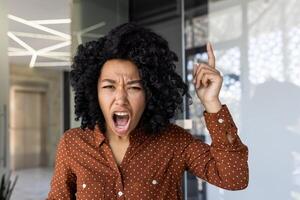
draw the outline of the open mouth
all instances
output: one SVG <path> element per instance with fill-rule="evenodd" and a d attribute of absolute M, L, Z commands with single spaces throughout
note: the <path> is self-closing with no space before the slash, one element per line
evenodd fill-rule
<path fill-rule="evenodd" d="M 129 127 L 130 117 L 129 113 L 125 112 L 114 112 L 113 115 L 114 126 L 116 130 L 119 134 L 123 134 L 127 132 Z"/>

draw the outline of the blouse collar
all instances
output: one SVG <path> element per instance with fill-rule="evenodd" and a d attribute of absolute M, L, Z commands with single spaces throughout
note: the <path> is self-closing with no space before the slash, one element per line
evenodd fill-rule
<path fill-rule="evenodd" d="M 138 127 L 140 128 L 135 128 L 130 134 L 130 144 L 132 145 L 137 144 L 137 145 L 142 143 L 151 136 L 149 136 L 149 135 L 144 132 L 142 128 Z M 98 147 L 104 142 L 108 144 L 108 138 L 104 135 L 106 134 L 102 133 L 100 129 L 98 124 L 96 124 L 93 132 L 94 134 L 94 136 L 95 146 Z"/>

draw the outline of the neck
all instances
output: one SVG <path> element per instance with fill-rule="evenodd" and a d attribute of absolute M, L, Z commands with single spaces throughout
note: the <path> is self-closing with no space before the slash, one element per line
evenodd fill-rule
<path fill-rule="evenodd" d="M 106 136 L 107 136 L 110 143 L 112 142 L 115 143 L 127 143 L 129 142 L 130 134 L 128 134 L 124 136 L 119 136 L 107 130 L 106 132 Z"/>

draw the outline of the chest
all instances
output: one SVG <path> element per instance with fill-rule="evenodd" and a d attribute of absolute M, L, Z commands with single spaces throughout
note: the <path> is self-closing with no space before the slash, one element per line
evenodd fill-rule
<path fill-rule="evenodd" d="M 77 176 L 77 197 L 83 197 L 87 195 L 100 195 L 100 199 L 113 199 L 116 197 L 120 198 L 124 194 L 131 194 L 134 199 L 144 199 L 144 196 L 139 195 L 145 195 L 151 199 L 164 199 L 162 195 L 168 194 L 169 189 L 173 191 L 175 195 L 179 193 L 174 191 L 178 190 L 184 169 L 184 164 L 181 158 L 170 148 L 162 146 L 157 147 L 152 143 L 146 143 L 142 145 L 131 147 L 128 145 L 104 145 L 98 150 L 88 154 L 89 156 L 84 159 L 84 160 L 77 157 L 71 162 L 76 162 L 74 170 Z M 119 163 L 119 169 L 116 168 L 116 163 Z M 146 194 L 141 194 L 140 191 L 146 191 Z M 161 188 L 165 188 L 167 190 L 161 190 Z M 95 190 L 92 188 L 98 188 Z M 174 197 L 173 199 L 178 199 Z"/>
<path fill-rule="evenodd" d="M 129 146 L 129 143 L 122 143 L 124 144 L 116 143 L 111 143 L 109 146 L 116 163 L 119 165 L 121 164 L 124 157 Z"/>

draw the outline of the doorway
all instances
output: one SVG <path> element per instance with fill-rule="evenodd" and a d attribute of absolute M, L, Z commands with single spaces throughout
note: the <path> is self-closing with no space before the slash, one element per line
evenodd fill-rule
<path fill-rule="evenodd" d="M 22 86 L 14 85 L 11 87 L 10 96 L 11 94 L 10 111 L 11 115 L 10 116 L 10 153 L 11 169 L 16 170 L 46 166 L 47 158 L 46 144 L 48 115 L 47 90 L 47 86 L 39 85 L 27 86 L 22 82 Z"/>

